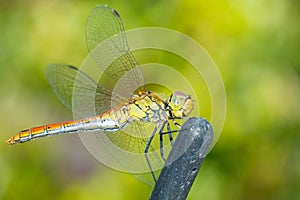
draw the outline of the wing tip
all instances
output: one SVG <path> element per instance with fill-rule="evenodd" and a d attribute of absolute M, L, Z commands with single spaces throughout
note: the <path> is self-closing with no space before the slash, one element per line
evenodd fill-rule
<path fill-rule="evenodd" d="M 120 18 L 120 15 L 119 14 L 115 9 L 111 8 L 112 14 L 119 18 Z"/>
<path fill-rule="evenodd" d="M 110 10 L 114 16 L 118 17 L 119 18 L 120 18 L 120 14 L 114 9 L 109 6 L 110 5 L 105 4 L 103 5 L 101 4 L 95 7 L 96 8 L 101 8 L 99 9 L 103 8 L 110 9 Z"/>

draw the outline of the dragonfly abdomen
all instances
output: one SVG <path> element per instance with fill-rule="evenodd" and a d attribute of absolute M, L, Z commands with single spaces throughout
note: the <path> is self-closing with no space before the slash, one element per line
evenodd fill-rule
<path fill-rule="evenodd" d="M 80 120 L 75 120 L 73 121 L 62 122 L 51 124 L 49 124 L 32 128 L 24 130 L 21 131 L 12 137 L 8 140 L 7 139 L 7 143 L 12 144 L 18 143 L 22 143 L 35 139 L 42 137 L 50 136 L 67 133 L 71 133 L 80 131 L 79 126 L 80 128 Z"/>
<path fill-rule="evenodd" d="M 98 131 L 100 130 L 105 131 L 115 131 L 119 130 L 124 127 L 129 123 L 128 118 L 124 109 L 119 109 L 121 110 L 117 110 L 105 113 L 105 114 L 89 118 L 79 120 L 75 120 L 44 125 L 24 130 L 21 131 L 6 141 L 9 144 L 22 143 L 42 137 L 51 136 L 61 134 L 81 132 L 85 132 Z"/>

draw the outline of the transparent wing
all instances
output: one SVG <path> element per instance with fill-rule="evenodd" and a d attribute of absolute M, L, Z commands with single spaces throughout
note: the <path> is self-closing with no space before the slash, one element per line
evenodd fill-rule
<path fill-rule="evenodd" d="M 121 104 L 138 89 L 145 90 L 143 75 L 133 55 L 130 51 L 127 42 L 120 16 L 116 11 L 107 6 L 97 6 L 91 12 L 88 18 L 86 28 L 86 33 L 87 45 L 90 52 L 90 56 L 100 69 L 102 75 L 93 79 L 85 73 L 75 67 L 67 65 L 50 65 L 47 71 L 47 79 L 52 87 L 57 97 L 69 108 L 76 114 L 84 118 L 101 114 L 112 108 L 112 105 Z M 144 176 L 136 175 L 144 180 L 148 177 L 152 178 L 149 173 L 149 167 L 145 158 L 144 152 L 146 144 L 153 129 L 146 132 L 144 125 L 140 122 L 132 121 L 126 128 L 115 132 L 107 132 L 97 131 L 97 134 L 88 134 L 84 133 L 80 134 L 82 140 L 85 136 L 90 143 L 85 143 L 85 145 L 90 152 L 96 154 L 104 159 L 110 156 L 127 171 L 144 174 L 146 172 Z M 164 163 L 159 154 L 159 146 L 151 146 L 149 150 L 149 159 L 153 168 L 158 169 L 162 167 Z M 114 85 L 121 85 L 120 90 L 115 90 Z M 85 67 L 89 66 L 90 62 L 80 68 L 85 71 Z M 113 82 L 113 88 L 111 88 L 111 79 Z M 94 136 L 98 139 L 93 140 Z"/>
<path fill-rule="evenodd" d="M 122 22 L 120 17 L 118 13 L 113 9 L 107 6 L 100 5 L 94 8 L 91 12 L 88 18 L 87 22 L 86 31 L 86 35 L 87 45 L 91 55 L 94 59 L 98 66 L 110 77 L 121 85 L 123 85 L 122 91 L 127 90 L 131 95 L 136 89 L 145 90 L 144 81 L 143 75 L 133 55 L 130 51 L 127 42 Z"/>
<path fill-rule="evenodd" d="M 111 155 L 115 161 L 116 161 L 121 165 L 123 170 L 130 172 L 137 178 L 146 183 L 152 185 L 155 183 L 150 172 L 150 169 L 145 158 L 145 154 L 144 151 L 147 143 L 153 130 L 154 129 L 150 129 L 146 134 L 143 123 L 135 121 L 133 121 L 124 129 L 119 131 L 113 132 L 100 132 L 95 136 L 97 136 L 98 144 L 105 148 L 105 151 Z M 163 166 L 164 162 L 161 157 L 159 151 L 159 146 L 151 145 L 149 149 L 148 155 L 152 168 L 158 171 L 159 175 L 160 170 Z"/>
<path fill-rule="evenodd" d="M 56 95 L 64 105 L 83 118 L 93 116 L 93 110 L 96 110 L 96 114 L 101 114 L 111 108 L 111 100 L 116 104 L 124 103 L 125 99 L 107 89 L 100 85 L 84 72 L 73 66 L 61 64 L 53 65 L 55 64 L 49 66 L 46 73 L 46 77 Z M 130 124 L 120 131 L 108 132 L 97 131 L 96 138 L 97 136 L 97 147 L 106 149 L 106 153 L 105 157 L 109 154 L 122 166 L 124 170 L 135 172 L 139 172 L 139 174 L 134 174 L 137 178 L 149 184 L 153 184 L 153 180 L 149 171 L 149 167 L 146 161 L 144 151 L 152 131 L 153 127 L 147 130 L 146 132 L 144 123 L 133 121 Z M 157 169 L 162 168 L 164 163 L 159 154 L 159 147 L 151 145 L 149 149 L 149 159 L 153 168 Z M 87 137 L 91 136 L 83 133 L 82 132 L 81 136 Z M 74 98 L 75 100 L 76 105 L 74 105 Z"/>
<path fill-rule="evenodd" d="M 117 95 L 112 93 L 110 90 L 106 89 L 100 85 L 89 76 L 77 68 L 73 66 L 62 64 L 53 64 L 48 67 L 46 73 L 46 77 L 52 88 L 54 92 L 60 101 L 73 112 L 79 115 L 84 118 L 87 117 L 91 117 L 94 113 L 98 115 L 103 113 L 111 108 L 112 101 L 118 104 L 126 101 Z M 77 101 L 73 101 L 74 98 Z"/>

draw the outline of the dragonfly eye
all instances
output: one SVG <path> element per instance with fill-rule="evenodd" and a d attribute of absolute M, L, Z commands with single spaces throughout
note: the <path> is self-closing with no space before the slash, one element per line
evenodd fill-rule
<path fill-rule="evenodd" d="M 177 118 L 181 118 L 186 116 L 192 111 L 193 107 L 193 102 L 190 97 L 181 92 L 175 92 L 170 96 L 169 105 L 169 106 L 172 111 L 172 115 Z"/>

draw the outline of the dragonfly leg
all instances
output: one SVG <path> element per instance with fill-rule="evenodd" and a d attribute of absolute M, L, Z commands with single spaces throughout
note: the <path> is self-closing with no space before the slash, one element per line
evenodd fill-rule
<path fill-rule="evenodd" d="M 145 154 L 146 160 L 149 167 L 151 171 L 152 176 L 156 184 L 157 181 L 151 166 L 148 155 L 149 148 L 152 141 L 154 137 L 156 132 L 157 132 L 157 126 L 156 126 L 153 131 L 148 141 L 144 152 Z"/>
<path fill-rule="evenodd" d="M 181 129 L 181 125 L 173 119 L 172 121 L 174 125 L 175 125 L 180 129 Z"/>
<path fill-rule="evenodd" d="M 168 125 L 168 131 L 166 132 L 162 132 L 158 133 L 160 134 L 160 146 L 161 156 L 163 159 L 164 160 L 165 160 L 163 150 L 163 135 L 167 134 L 169 135 L 169 139 L 172 146 L 173 146 L 174 142 L 173 140 L 172 133 L 178 132 L 178 130 L 170 130 L 169 127 L 169 123 Z"/>
<path fill-rule="evenodd" d="M 166 161 L 165 156 L 164 158 L 163 143 L 163 133 L 164 135 L 163 129 L 165 126 L 167 122 L 166 120 L 161 126 L 160 131 L 159 129 L 160 141 L 160 153 L 163 160 Z"/>
<path fill-rule="evenodd" d="M 160 130 L 159 135 L 160 133 L 160 145 L 161 155 L 164 160 L 165 160 L 163 150 L 163 136 L 164 134 L 168 134 L 169 135 L 169 139 L 172 146 L 173 146 L 174 143 L 172 133 L 177 132 L 178 132 L 178 130 L 174 130 L 172 131 L 170 127 L 170 123 L 166 121 L 163 125 L 161 129 Z M 171 121 L 180 129 L 181 127 L 179 123 L 178 123 L 174 120 Z M 167 122 L 167 132 L 162 132 L 163 128 L 164 127 Z"/>
<path fill-rule="evenodd" d="M 173 140 L 172 133 L 180 131 L 178 130 L 171 130 L 170 125 L 170 123 L 167 123 L 167 132 L 160 132 L 160 134 L 165 135 L 163 134 L 168 134 L 169 136 L 170 141 L 173 146 L 174 141 Z M 180 130 L 181 126 L 181 125 L 174 120 L 172 120 L 173 124 L 176 125 Z"/>
<path fill-rule="evenodd" d="M 163 145 L 163 135 L 162 134 L 158 134 L 160 135 L 160 150 L 161 158 L 165 161 L 167 160 L 164 158 Z"/>
<path fill-rule="evenodd" d="M 170 128 L 170 124 L 168 122 L 167 124 L 167 128 L 170 142 L 173 147 L 173 145 L 174 143 L 171 130 Z"/>

